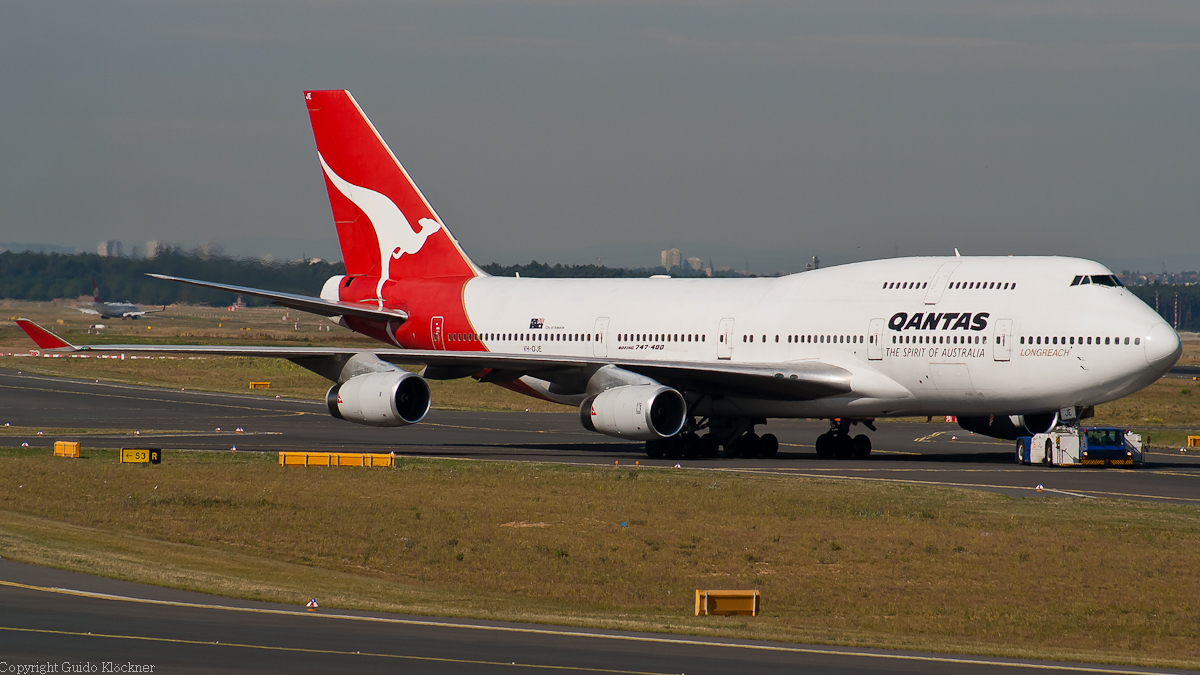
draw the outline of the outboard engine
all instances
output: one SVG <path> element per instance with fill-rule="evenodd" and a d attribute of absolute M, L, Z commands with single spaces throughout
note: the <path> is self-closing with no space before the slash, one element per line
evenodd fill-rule
<path fill-rule="evenodd" d="M 1042 413 L 1006 416 L 999 415 L 990 417 L 957 417 L 960 427 L 969 431 L 995 438 L 1007 440 L 1014 440 L 1022 436 L 1031 436 L 1037 433 L 1044 433 L 1055 427 L 1058 422 L 1058 411 Z"/>
<path fill-rule="evenodd" d="M 580 406 L 581 423 L 585 429 L 611 436 L 631 440 L 656 440 L 674 436 L 683 428 L 687 414 L 687 405 L 682 395 L 674 389 L 660 385 L 630 385 L 612 388 L 586 400 Z"/>
<path fill-rule="evenodd" d="M 364 425 L 380 427 L 399 427 L 418 423 L 427 415 L 431 405 L 431 393 L 427 382 L 415 373 L 399 370 L 358 375 L 331 387 L 326 396 L 326 404 L 331 415 L 336 418 Z"/>

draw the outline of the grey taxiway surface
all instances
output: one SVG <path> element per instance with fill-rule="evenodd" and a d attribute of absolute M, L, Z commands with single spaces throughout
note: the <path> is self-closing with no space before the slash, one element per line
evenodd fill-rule
<path fill-rule="evenodd" d="M 283 673 L 374 672 L 435 673 L 659 673 L 716 674 L 851 673 L 1010 674 L 1026 672 L 1141 673 L 1183 672 L 1162 670 L 747 641 L 681 635 L 632 633 L 535 625 L 323 610 L 308 612 L 299 607 L 218 598 L 0 561 L 0 672 L 19 672 L 20 666 L 34 666 L 25 672 Z M 41 663 L 58 669 L 36 670 Z"/>
<path fill-rule="evenodd" d="M 356 425 L 330 417 L 320 402 L 142 387 L 45 377 L 0 369 L 0 422 L 23 427 L 113 429 L 115 433 L 65 436 L 0 437 L 0 444 L 50 447 L 54 440 L 80 440 L 85 448 L 142 447 L 223 451 L 285 451 L 394 452 L 401 455 L 489 460 L 538 461 L 601 464 L 640 462 L 643 466 L 674 466 L 697 470 L 732 470 L 848 480 L 874 480 L 963 487 L 1038 498 L 1116 498 L 1200 504 L 1200 454 L 1180 455 L 1177 448 L 1152 450 L 1146 465 L 1137 469 L 1052 468 L 1014 465 L 1012 443 L 974 435 L 953 424 L 878 423 L 879 432 L 870 433 L 875 448 L 870 460 L 818 460 L 812 445 L 827 423 L 805 420 L 775 420 L 758 431 L 777 434 L 781 445 L 778 457 L 771 459 L 648 460 L 640 443 L 626 442 L 585 431 L 574 414 L 432 411 L 423 423 L 405 428 L 380 429 Z"/>
<path fill-rule="evenodd" d="M 659 634 L 616 633 L 572 628 L 341 612 L 229 600 L 0 561 L 0 669 L 41 663 L 86 664 L 101 673 L 105 663 L 155 666 L 153 672 L 370 672 L 399 669 L 409 672 L 465 672 L 756 673 L 810 672 L 899 673 L 1001 673 L 1049 669 L 1076 672 L 1165 672 L 1130 668 L 1008 661 L 997 659 L 726 640 Z M 169 390 L 53 378 L 0 370 L 0 422 L 22 427 L 113 429 L 113 433 L 79 436 L 86 448 L 107 447 L 260 451 L 296 450 L 374 452 L 449 458 L 670 466 L 676 461 L 646 459 L 639 444 L 616 441 L 581 430 L 574 414 L 433 412 L 424 424 L 402 429 L 372 429 L 331 419 L 318 402 Z M 678 461 L 683 469 L 748 471 L 851 480 L 882 480 L 959 486 L 1038 498 L 1118 497 L 1192 504 L 1200 503 L 1200 458 L 1154 453 L 1148 466 L 1137 470 L 1050 469 L 1012 465 L 1010 444 L 977 437 L 948 424 L 882 424 L 873 437 L 877 452 L 867 461 L 818 461 L 810 443 L 825 427 L 816 421 L 773 422 L 767 429 L 781 437 L 781 454 L 773 460 L 716 459 Z M 50 446 L 57 434 L 0 437 L 0 445 Z"/>

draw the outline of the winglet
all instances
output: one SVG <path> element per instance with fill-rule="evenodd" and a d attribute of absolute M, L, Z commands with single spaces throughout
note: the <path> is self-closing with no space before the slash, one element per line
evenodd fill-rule
<path fill-rule="evenodd" d="M 79 348 L 67 342 L 58 336 L 42 327 L 30 320 L 24 318 L 20 318 L 15 321 L 19 327 L 36 343 L 39 348 L 46 349 L 67 349 L 76 350 Z"/>

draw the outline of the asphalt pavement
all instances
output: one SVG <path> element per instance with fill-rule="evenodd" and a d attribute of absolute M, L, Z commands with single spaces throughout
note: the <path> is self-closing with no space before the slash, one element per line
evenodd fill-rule
<path fill-rule="evenodd" d="M 1013 443 L 975 435 L 951 423 L 901 423 L 878 420 L 876 433 L 855 426 L 872 437 L 875 450 L 868 460 L 818 460 L 812 443 L 828 424 L 812 420 L 773 420 L 758 431 L 774 433 L 780 440 L 780 454 L 774 459 L 720 458 L 687 460 L 647 459 L 641 443 L 623 441 L 585 431 L 574 413 L 498 413 L 433 410 L 422 424 L 401 428 L 372 428 L 330 418 L 322 403 L 264 396 L 221 394 L 64 379 L 0 370 L 0 422 L 23 427 L 113 429 L 111 434 L 0 437 L 0 444 L 28 442 L 32 447 L 51 447 L 54 440 L 78 440 L 86 448 L 152 447 L 166 450 L 368 452 L 393 452 L 405 456 L 594 464 L 639 463 L 644 466 L 675 466 L 695 470 L 770 472 L 783 475 L 944 485 L 1038 498 L 1114 498 L 1200 504 L 1200 454 L 1180 455 L 1177 448 L 1152 448 L 1145 465 L 1136 469 L 1026 466 L 1015 465 Z"/>

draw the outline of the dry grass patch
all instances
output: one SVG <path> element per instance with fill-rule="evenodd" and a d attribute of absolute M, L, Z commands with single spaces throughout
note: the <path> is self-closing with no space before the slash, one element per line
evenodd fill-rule
<path fill-rule="evenodd" d="M 30 455 L 0 458 L 0 511 L 80 529 L 96 540 L 110 533 L 215 557 L 246 556 L 279 566 L 231 594 L 301 602 L 331 573 L 319 592 L 346 606 L 471 616 L 740 635 L 759 638 L 1200 666 L 1200 508 L 1103 500 L 1021 499 L 959 490 L 704 472 L 402 459 L 397 469 L 281 468 L 273 456 L 167 452 L 162 466 L 119 466 L 111 453 L 94 452 L 91 459 L 69 460 Z M 691 617 L 694 588 L 758 588 L 763 592 L 765 615 L 753 620 Z M 89 568 L 110 575 L 202 589 L 215 582 L 178 560 L 164 577 L 148 544 L 129 557 L 145 561 Z M 20 531 L 7 516 L 0 531 L 24 543 L 2 555 L 72 568 L 72 558 Z M 291 569 L 315 572 L 293 584 Z M 352 579 L 374 590 L 346 590 Z M 74 541 L 68 532 L 44 540 Z"/>

